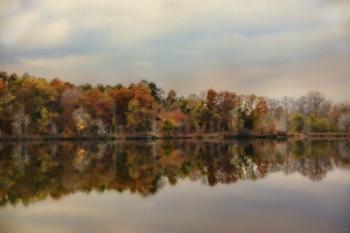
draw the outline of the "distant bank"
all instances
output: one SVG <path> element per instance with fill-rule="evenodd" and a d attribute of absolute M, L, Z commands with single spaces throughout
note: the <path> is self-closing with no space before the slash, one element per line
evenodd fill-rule
<path fill-rule="evenodd" d="M 145 80 L 125 86 L 120 84 L 110 85 L 99 85 L 93 86 L 89 84 L 77 85 L 57 79 L 49 80 L 24 74 L 20 76 L 0 71 L 0 140 L 72 140 L 105 139 L 217 139 L 261 138 L 274 139 L 299 138 L 340 138 L 349 137 L 350 129 L 350 103 L 334 103 L 319 92 L 311 91 L 304 96 L 296 98 L 288 97 L 277 99 L 251 94 L 240 94 L 230 90 L 224 91 L 218 91 L 210 89 L 200 95 L 179 96 L 174 90 L 164 91 L 154 83 Z M 236 87 L 227 87 L 231 89 Z"/>
<path fill-rule="evenodd" d="M 169 135 L 158 135 L 150 133 L 139 133 L 119 135 L 107 135 L 103 136 L 93 135 L 75 136 L 71 137 L 59 136 L 41 136 L 19 137 L 0 137 L 0 141 L 47 141 L 51 140 L 64 141 L 72 141 L 95 140 L 162 140 L 185 140 L 189 139 L 194 140 L 225 140 L 234 139 L 238 140 L 255 139 L 280 140 L 286 140 L 290 139 L 297 140 L 320 139 L 330 140 L 333 139 L 350 139 L 350 133 L 336 132 L 331 132 L 329 133 L 310 133 L 304 134 L 300 133 L 280 134 L 253 134 L 255 133 L 248 134 L 226 133 L 217 133 L 195 134 Z"/>

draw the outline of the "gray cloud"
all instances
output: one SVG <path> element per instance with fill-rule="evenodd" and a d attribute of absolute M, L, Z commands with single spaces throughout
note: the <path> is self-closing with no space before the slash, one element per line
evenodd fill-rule
<path fill-rule="evenodd" d="M 52 78 L 57 76 L 76 83 L 127 83 L 144 79 L 149 79 L 157 82 L 167 89 L 176 88 L 179 93 L 186 94 L 203 90 L 211 87 L 229 89 L 239 92 L 253 92 L 271 96 L 279 96 L 284 94 L 297 95 L 309 89 L 318 89 L 323 91 L 335 100 L 350 100 L 345 87 L 350 85 L 349 73 L 350 49 L 350 5 L 348 0 L 331 1 L 319 0 L 302 1 L 288 0 L 284 1 L 276 0 L 261 1 L 225 0 L 220 1 L 202 0 L 159 0 L 117 1 L 107 0 L 102 3 L 96 0 L 85 1 L 81 0 L 42 1 L 4 0 L 0 2 L 0 68 L 12 72 L 27 72 Z"/>

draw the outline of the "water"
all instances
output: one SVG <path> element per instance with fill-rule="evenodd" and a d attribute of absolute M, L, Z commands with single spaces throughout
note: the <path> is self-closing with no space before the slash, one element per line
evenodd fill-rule
<path fill-rule="evenodd" d="M 287 232 L 350 232 L 350 141 L 317 141 L 285 142 L 259 141 L 193 142 L 168 141 L 166 142 L 74 142 L 26 143 L 1 143 L 0 151 L 0 233 L 41 233 L 140 232 L 152 233 L 163 232 Z"/>

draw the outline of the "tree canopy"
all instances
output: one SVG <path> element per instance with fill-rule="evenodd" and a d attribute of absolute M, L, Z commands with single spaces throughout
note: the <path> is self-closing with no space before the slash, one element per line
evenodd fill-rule
<path fill-rule="evenodd" d="M 224 133 L 238 133 L 247 132 L 259 134 L 272 134 L 294 132 L 302 133 L 309 132 L 332 132 L 339 131 L 350 132 L 350 103 L 334 104 L 321 93 L 316 91 L 311 91 L 304 96 L 297 98 L 286 97 L 280 100 L 254 95 L 244 95 L 229 91 L 217 91 L 210 88 L 203 97 L 193 94 L 187 97 L 179 96 L 175 90 L 170 90 L 167 94 L 153 82 L 143 81 L 126 86 L 119 84 L 106 86 L 101 84 L 94 86 L 89 84 L 77 85 L 57 79 L 50 80 L 32 76 L 26 73 L 21 76 L 0 71 L 0 137 L 14 137 L 51 136 L 55 137 L 110 136 L 124 134 L 151 133 L 155 135 L 175 136 L 193 134 Z"/>

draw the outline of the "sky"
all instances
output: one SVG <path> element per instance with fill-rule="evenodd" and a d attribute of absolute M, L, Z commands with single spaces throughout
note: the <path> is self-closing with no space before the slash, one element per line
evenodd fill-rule
<path fill-rule="evenodd" d="M 25 72 L 50 79 L 58 78 L 78 84 L 88 83 L 117 84 L 127 84 L 144 79 L 155 82 L 165 90 L 174 89 L 181 95 L 201 92 L 210 88 L 233 91 L 244 94 L 253 93 L 270 97 L 299 96 L 311 90 L 319 90 L 335 101 L 350 100 L 350 0 L 103 0 L 0 0 L 0 70 L 21 74 Z"/>

